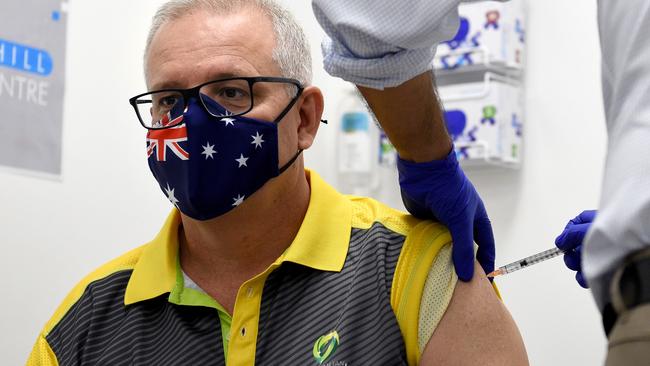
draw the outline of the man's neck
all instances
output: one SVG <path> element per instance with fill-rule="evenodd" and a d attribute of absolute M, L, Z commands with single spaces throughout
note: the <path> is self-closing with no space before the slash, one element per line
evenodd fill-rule
<path fill-rule="evenodd" d="M 245 281 L 262 272 L 282 254 L 294 239 L 303 221 L 310 200 L 310 187 L 301 164 L 294 164 L 293 168 L 269 182 L 240 206 L 225 215 L 206 221 L 198 221 L 182 215 L 183 229 L 180 236 L 180 259 L 183 270 L 200 286 L 210 293 L 209 288 L 230 287 L 230 292 L 235 291 Z"/>

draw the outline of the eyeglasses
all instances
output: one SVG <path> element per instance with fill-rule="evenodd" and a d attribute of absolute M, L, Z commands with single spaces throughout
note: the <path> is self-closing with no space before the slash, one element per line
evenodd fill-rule
<path fill-rule="evenodd" d="M 283 93 L 291 98 L 290 102 L 275 120 L 279 121 L 291 109 L 304 89 L 299 81 L 294 79 L 277 77 L 237 77 L 210 81 L 189 89 L 162 89 L 141 94 L 129 99 L 142 126 L 151 130 L 170 128 L 182 123 L 182 119 L 178 118 L 187 108 L 189 101 L 195 97 L 209 114 L 215 117 L 228 117 L 241 116 L 248 113 L 254 108 L 255 104 L 276 98 Z"/>

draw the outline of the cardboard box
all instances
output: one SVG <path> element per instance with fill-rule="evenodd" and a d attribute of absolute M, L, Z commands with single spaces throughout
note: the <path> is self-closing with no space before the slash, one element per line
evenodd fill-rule
<path fill-rule="evenodd" d="M 455 69 L 475 65 L 490 65 L 521 69 L 524 64 L 525 28 L 524 5 L 522 0 L 512 0 L 508 2 L 488 1 L 484 2 L 463 4 L 459 7 L 460 23 L 459 30 L 454 38 L 439 45 L 434 62 L 435 69 Z"/>
<path fill-rule="evenodd" d="M 501 76 L 491 73 L 483 73 L 483 80 L 443 86 L 438 88 L 445 110 L 445 119 L 449 133 L 453 138 L 458 158 L 464 166 L 497 164 L 516 168 L 521 162 L 521 146 L 523 130 L 523 94 L 518 80 Z"/>

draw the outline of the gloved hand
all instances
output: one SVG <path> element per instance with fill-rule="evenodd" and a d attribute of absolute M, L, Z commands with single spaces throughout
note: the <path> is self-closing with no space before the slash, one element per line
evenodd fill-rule
<path fill-rule="evenodd" d="M 597 210 L 587 210 L 568 222 L 563 232 L 556 238 L 555 243 L 558 248 L 565 251 L 564 260 L 567 267 L 572 270 L 577 272 L 575 276 L 577 283 L 584 288 L 588 288 L 588 285 L 583 275 L 581 267 L 581 257 L 582 243 L 584 238 L 596 216 Z"/>
<path fill-rule="evenodd" d="M 453 148 L 444 160 L 436 160 L 424 163 L 417 163 L 405 161 L 398 157 L 397 165 L 402 196 L 405 206 L 410 213 L 417 217 L 425 219 L 436 219 L 448 227 L 451 233 L 453 241 L 452 258 L 458 278 L 466 282 L 472 279 L 474 271 L 474 240 L 479 245 L 476 257 L 486 274 L 494 271 L 495 255 L 495 246 L 492 228 L 483 203 L 473 185 L 467 178 L 459 165 Z"/>

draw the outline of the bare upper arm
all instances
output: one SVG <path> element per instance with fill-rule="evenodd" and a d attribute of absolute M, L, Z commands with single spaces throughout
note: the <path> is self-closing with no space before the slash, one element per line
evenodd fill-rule
<path fill-rule="evenodd" d="M 497 365 L 501 366 L 514 365 L 528 365 L 528 360 L 522 338 L 510 314 L 496 294 L 481 267 L 475 263 L 475 274 L 473 280 L 467 283 L 460 281 L 456 285 L 452 299 L 444 315 L 427 344 L 420 360 L 420 365 Z"/>

